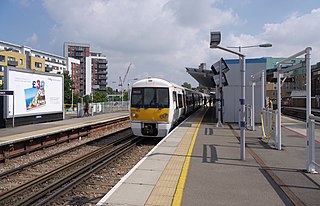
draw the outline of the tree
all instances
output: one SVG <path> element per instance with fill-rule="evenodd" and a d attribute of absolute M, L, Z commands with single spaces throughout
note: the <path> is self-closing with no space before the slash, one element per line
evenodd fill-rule
<path fill-rule="evenodd" d="M 191 89 L 192 87 L 190 83 L 184 82 L 182 86 L 186 88 Z"/>
<path fill-rule="evenodd" d="M 107 87 L 106 89 L 106 93 L 109 94 L 114 94 L 114 90 L 110 87 Z"/>
<path fill-rule="evenodd" d="M 71 97 L 72 99 L 72 91 L 74 88 L 74 84 L 71 78 L 67 72 L 65 73 L 64 74 L 64 104 L 71 104 L 72 102 Z M 73 96 L 73 103 L 75 104 L 79 102 L 80 100 L 80 95 L 76 93 L 74 93 Z"/>
<path fill-rule="evenodd" d="M 68 73 L 64 73 L 64 104 L 71 104 L 72 92 L 73 82 L 71 78 Z"/>
<path fill-rule="evenodd" d="M 106 92 L 96 91 L 95 91 L 93 96 L 94 100 L 94 102 L 106 102 L 107 100 L 107 96 Z"/>
<path fill-rule="evenodd" d="M 123 93 L 123 101 L 128 101 L 129 99 L 128 91 L 126 89 Z"/>

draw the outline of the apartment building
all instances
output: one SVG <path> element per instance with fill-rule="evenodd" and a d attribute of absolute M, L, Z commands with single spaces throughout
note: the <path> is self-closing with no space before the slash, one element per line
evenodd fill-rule
<path fill-rule="evenodd" d="M 104 56 L 99 52 L 90 52 L 90 45 L 84 43 L 64 42 L 64 50 L 63 52 L 65 57 L 71 57 L 80 60 L 80 71 L 76 73 L 78 79 L 74 79 L 74 83 L 78 89 L 80 96 L 86 95 L 90 95 L 93 91 L 99 91 L 106 92 L 107 78 L 108 73 L 107 71 L 108 67 L 107 66 L 108 62 L 105 56 Z"/>
<path fill-rule="evenodd" d="M 66 61 L 64 57 L 46 52 L 34 49 L 30 47 L 6 42 L 0 40 L 0 88 L 2 88 L 4 76 L 4 69 L 8 66 L 23 69 L 34 70 L 44 72 L 48 72 L 52 73 L 61 74 L 67 70 Z"/>
<path fill-rule="evenodd" d="M 108 62 L 105 56 L 101 55 L 103 54 L 99 52 L 90 52 L 90 56 L 86 59 L 87 64 L 86 69 L 87 67 L 87 76 L 89 84 L 88 90 L 89 90 L 91 87 L 93 91 L 97 91 L 106 92 L 107 78 L 107 73 L 108 75 L 107 68 L 108 70 L 107 64 Z M 91 91 L 86 91 L 86 93 L 90 93 Z"/>
<path fill-rule="evenodd" d="M 73 83 L 77 86 L 80 96 L 87 95 L 86 91 L 87 83 L 86 74 L 87 76 L 86 67 L 86 57 L 90 57 L 90 45 L 88 44 L 83 43 L 65 42 L 63 48 L 63 53 L 64 57 L 72 57 L 72 58 L 80 60 L 80 69 L 78 73 L 77 74 L 77 80 Z"/>
<path fill-rule="evenodd" d="M 73 88 L 75 93 L 80 94 L 80 89 L 82 88 L 80 84 L 81 70 L 80 64 L 80 60 L 79 59 L 75 59 L 70 57 L 67 57 L 67 62 L 68 74 L 70 75 L 73 82 Z"/>

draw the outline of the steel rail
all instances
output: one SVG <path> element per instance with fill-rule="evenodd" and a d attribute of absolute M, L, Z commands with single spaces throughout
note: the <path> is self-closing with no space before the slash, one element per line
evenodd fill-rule
<path fill-rule="evenodd" d="M 89 161 L 93 159 L 99 159 L 98 155 L 103 154 L 108 150 L 112 149 L 115 145 L 120 143 L 131 136 L 130 134 L 130 136 L 126 136 L 116 141 L 111 145 L 108 145 L 101 148 L 87 155 L 81 157 L 75 161 L 66 164 L 61 167 L 60 168 L 53 171 L 47 173 L 39 178 L 34 179 L 27 183 L 4 193 L 0 196 L 0 202 L 4 202 L 4 200 L 9 200 L 15 197 L 17 197 L 17 194 L 25 193 L 25 191 L 30 189 L 31 188 L 43 183 L 51 179 L 55 176 L 62 172 L 68 171 L 70 167 L 75 167 L 83 164 L 84 161 Z M 33 198 L 27 198 L 30 200 L 26 201 L 21 201 L 16 205 L 30 205 L 29 201 L 39 196 L 39 194 L 35 195 L 33 195 Z M 84 166 L 83 166 L 76 170 L 78 173 L 84 170 L 93 163 L 88 163 Z M 39 192 L 37 193 L 45 194 L 43 193 L 49 189 L 51 190 L 57 184 L 53 183 L 47 189 L 43 189 Z M 65 179 L 65 178 L 61 179 L 57 182 L 60 182 L 62 185 Z M 72 176 L 75 172 L 72 173 L 67 176 Z"/>
<path fill-rule="evenodd" d="M 2 173 L 0 173 L 0 179 L 17 173 L 20 172 L 25 169 L 32 166 L 49 161 L 54 158 L 57 157 L 62 156 L 62 155 L 77 149 L 86 145 L 100 140 L 107 137 L 118 134 L 127 130 L 129 130 L 128 128 L 124 128 L 124 129 L 117 131 L 114 133 L 108 134 L 107 136 L 103 136 L 96 139 L 91 140 L 78 145 L 56 153 L 51 155 L 34 161 L 17 167 L 10 170 L 8 170 Z M 109 143 L 112 144 L 112 143 L 113 142 Z"/>

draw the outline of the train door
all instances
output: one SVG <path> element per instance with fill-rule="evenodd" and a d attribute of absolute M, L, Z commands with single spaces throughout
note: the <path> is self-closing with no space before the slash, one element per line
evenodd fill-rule
<path fill-rule="evenodd" d="M 185 91 L 182 91 L 182 115 L 186 115 L 186 109 L 187 111 L 186 104 L 186 98 Z"/>
<path fill-rule="evenodd" d="M 172 94 L 173 98 L 173 123 L 174 123 L 178 120 L 179 116 L 178 102 L 177 99 L 177 92 L 175 91 L 174 90 Z"/>

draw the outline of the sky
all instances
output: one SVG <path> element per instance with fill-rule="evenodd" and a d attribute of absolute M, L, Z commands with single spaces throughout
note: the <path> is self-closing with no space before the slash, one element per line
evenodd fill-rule
<path fill-rule="evenodd" d="M 215 31 L 220 31 L 222 35 L 220 46 L 226 47 L 235 46 L 249 46 L 267 43 L 273 44 L 272 48 L 261 48 L 257 47 L 242 49 L 242 53 L 248 58 L 273 57 L 288 57 L 303 50 L 307 47 L 312 47 L 311 59 L 312 65 L 320 61 L 320 0 L 176 0 L 1 0 L 0 12 L 1 25 L 0 40 L 16 44 L 29 46 L 35 49 L 63 56 L 63 42 L 89 43 L 92 51 L 102 52 L 108 59 L 108 86 L 116 88 L 119 81 L 119 75 L 123 78 L 130 63 L 132 63 L 125 83 L 132 83 L 134 78 L 159 77 L 180 85 L 186 82 L 190 83 L 194 88 L 198 83 L 186 72 L 185 67 L 191 67 L 198 68 L 199 64 L 203 62 L 207 64 L 207 69 L 222 57 L 226 59 L 234 59 L 239 57 L 220 50 L 209 48 L 210 32 Z"/>

